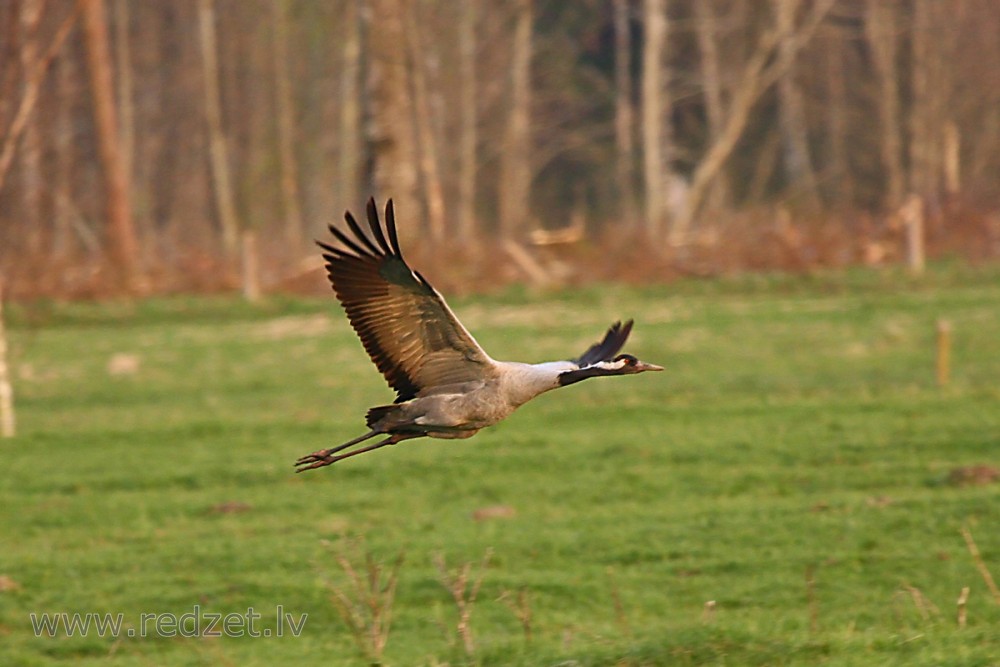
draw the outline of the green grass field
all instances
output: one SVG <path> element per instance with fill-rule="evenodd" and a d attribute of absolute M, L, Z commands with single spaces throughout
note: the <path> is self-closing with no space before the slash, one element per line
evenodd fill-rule
<path fill-rule="evenodd" d="M 221 298 L 174 298 L 127 304 L 35 304 L 7 309 L 19 422 L 18 438 L 0 442 L 0 664 L 229 665 L 355 665 L 367 662 L 334 603 L 331 588 L 352 589 L 338 559 L 346 558 L 364 573 L 366 552 L 387 570 L 403 554 L 383 661 L 391 665 L 1000 665 L 1000 612 L 962 536 L 963 526 L 975 538 L 983 563 L 1000 580 L 1000 484 L 955 484 L 948 477 L 957 466 L 1000 465 L 1000 272 L 938 267 L 919 281 L 897 273 L 857 272 L 799 278 L 759 277 L 642 288 L 602 286 L 538 297 L 515 291 L 452 302 L 463 321 L 496 358 L 538 361 L 580 353 L 614 318 L 637 318 L 629 351 L 668 368 L 667 373 L 594 380 L 543 396 L 497 427 L 466 441 L 414 441 L 298 476 L 291 465 L 298 456 L 362 433 L 364 409 L 392 399 L 333 300 L 272 299 L 257 308 Z M 117 638 L 96 632 L 35 637 L 30 614 L 122 614 Z M 459 610 L 434 563 L 442 555 L 453 569 L 470 562 L 470 586 L 481 573 L 481 588 L 470 606 L 471 656 L 457 629 Z M 934 384 L 934 330 L 938 317 L 953 324 L 952 379 L 945 389 Z M 245 614 L 260 614 L 256 629 L 271 637 L 204 636 L 211 615 Z M 198 609 L 202 636 L 170 630 L 169 619 Z M 308 615 L 299 635 L 277 636 L 279 605 L 294 623 Z M 957 600 L 966 585 L 970 591 L 961 628 Z M 499 507 L 501 516 L 475 518 L 475 512 Z"/>

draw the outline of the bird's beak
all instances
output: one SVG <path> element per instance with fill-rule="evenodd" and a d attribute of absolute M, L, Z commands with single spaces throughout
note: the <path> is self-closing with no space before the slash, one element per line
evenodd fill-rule
<path fill-rule="evenodd" d="M 643 362 L 639 362 L 638 367 L 638 371 L 663 371 L 664 367 L 653 364 Z"/>

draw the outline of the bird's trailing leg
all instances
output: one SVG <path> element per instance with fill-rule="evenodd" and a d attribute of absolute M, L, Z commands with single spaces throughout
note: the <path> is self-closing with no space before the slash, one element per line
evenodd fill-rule
<path fill-rule="evenodd" d="M 368 433 L 336 447 L 318 451 L 300 458 L 295 463 L 297 472 L 323 467 L 358 454 L 374 450 L 384 446 L 396 444 L 400 441 L 420 436 L 417 434 L 394 434 L 374 444 L 343 454 L 334 456 L 335 453 L 372 437 L 379 433 L 373 430 Z"/>

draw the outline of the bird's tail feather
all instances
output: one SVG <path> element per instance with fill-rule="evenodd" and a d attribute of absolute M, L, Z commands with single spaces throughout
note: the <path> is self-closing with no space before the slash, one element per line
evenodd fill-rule
<path fill-rule="evenodd" d="M 366 414 L 366 423 L 370 429 L 376 429 L 378 424 L 384 419 L 390 416 L 393 411 L 398 410 L 399 406 L 394 404 L 386 405 L 376 406 L 369 409 Z"/>

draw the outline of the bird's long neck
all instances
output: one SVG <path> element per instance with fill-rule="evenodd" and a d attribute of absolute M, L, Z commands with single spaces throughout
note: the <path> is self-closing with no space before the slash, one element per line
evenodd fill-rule
<path fill-rule="evenodd" d="M 564 371 L 558 375 L 558 382 L 559 386 L 566 386 L 589 378 L 622 374 L 622 368 L 614 362 L 600 362 L 578 369 Z"/>
<path fill-rule="evenodd" d="M 559 379 L 560 373 L 575 368 L 574 363 L 563 361 L 536 364 L 526 364 L 514 362 L 497 362 L 498 366 L 503 367 L 504 392 L 508 400 L 515 405 L 520 405 L 540 394 L 560 386 Z"/>

